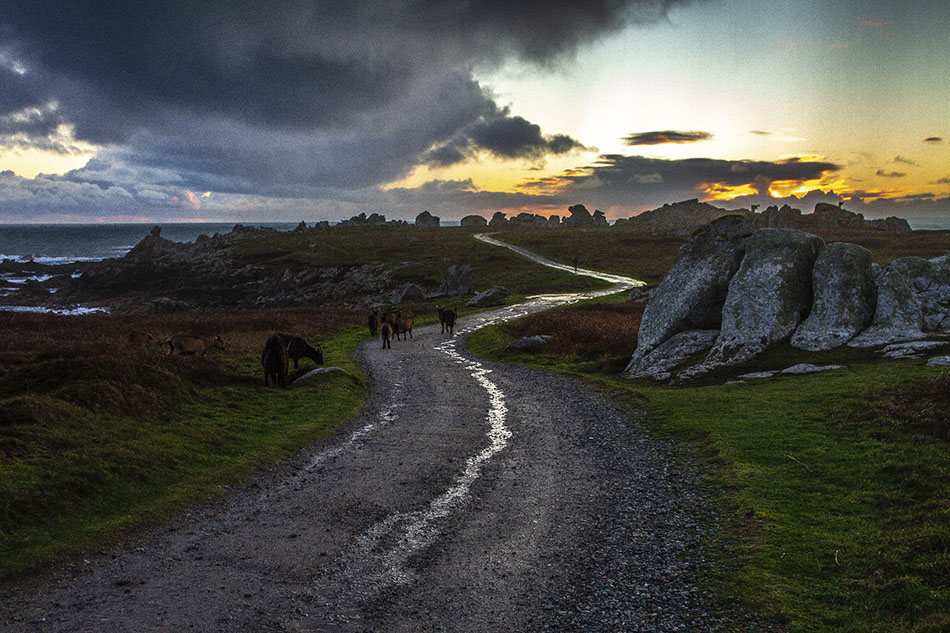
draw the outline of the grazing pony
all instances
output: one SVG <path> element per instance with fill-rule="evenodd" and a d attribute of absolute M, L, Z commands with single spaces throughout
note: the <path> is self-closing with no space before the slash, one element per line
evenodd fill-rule
<path fill-rule="evenodd" d="M 286 379 L 288 372 L 288 354 L 287 349 L 281 335 L 275 334 L 267 339 L 261 355 L 261 361 L 264 371 L 264 384 L 268 387 L 268 381 L 272 378 L 275 385 L 286 389 Z"/>
<path fill-rule="evenodd" d="M 457 319 L 458 308 L 454 308 L 450 309 L 439 307 L 439 318 L 442 329 L 442 333 L 446 332 L 447 329 L 451 336 L 454 330 L 454 326 Z"/>
<path fill-rule="evenodd" d="M 222 338 L 218 336 L 206 338 L 188 335 L 176 335 L 164 343 L 170 348 L 170 353 L 174 355 L 196 355 L 203 356 L 211 349 L 224 349 L 224 344 Z"/>
<path fill-rule="evenodd" d="M 139 331 L 131 331 L 128 336 L 128 343 L 133 346 L 142 347 L 151 347 L 158 344 L 158 340 L 150 333 Z"/>
<path fill-rule="evenodd" d="M 391 348 L 391 341 L 393 333 L 393 327 L 388 321 L 384 321 L 380 327 L 380 334 L 382 341 L 382 348 L 384 349 Z"/>
<path fill-rule="evenodd" d="M 414 316 L 407 316 L 405 317 L 400 317 L 397 321 L 395 331 L 397 340 L 405 340 L 406 333 L 411 339 L 414 321 Z M 403 337 L 400 339 L 400 335 Z"/>
<path fill-rule="evenodd" d="M 376 337 L 380 323 L 380 308 L 374 308 L 368 316 L 368 325 L 371 337 Z"/>
<path fill-rule="evenodd" d="M 320 365 L 324 362 L 322 345 L 315 349 L 312 347 L 301 337 L 285 333 L 274 334 L 282 339 L 286 348 L 288 356 L 294 363 L 294 369 L 298 369 L 298 359 L 303 358 L 310 358 L 315 364 Z"/>

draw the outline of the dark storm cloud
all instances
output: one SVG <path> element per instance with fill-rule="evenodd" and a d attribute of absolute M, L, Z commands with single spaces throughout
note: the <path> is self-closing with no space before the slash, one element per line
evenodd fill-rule
<path fill-rule="evenodd" d="M 486 152 L 500 159 L 519 159 L 535 161 L 541 161 L 549 155 L 558 155 L 588 148 L 576 140 L 564 134 L 544 136 L 540 127 L 519 116 L 510 116 L 506 109 L 483 118 L 465 129 L 457 136 L 445 145 L 435 148 L 426 154 L 425 160 L 428 164 L 443 167 L 463 162 L 477 157 L 480 152 Z"/>
<path fill-rule="evenodd" d="M 107 4 L 93 0 L 34 0 L 27 3 L 4 3 L 0 17 L 26 66 L 82 81 L 95 101 L 112 103 L 113 107 L 133 116 L 175 108 L 194 114 L 213 113 L 258 125 L 307 128 L 347 124 L 357 114 L 393 102 L 415 81 L 443 69 L 497 61 L 511 53 L 542 64 L 572 51 L 581 43 L 622 26 L 638 15 L 659 15 L 670 2 L 609 0 L 581 3 L 554 0 L 510 3 L 457 1 L 395 2 L 356 0 L 345 2 L 251 0 L 246 2 L 170 0 Z M 100 118 L 76 105 L 81 134 L 97 141 L 121 141 L 126 130 L 121 127 L 110 134 Z"/>
<path fill-rule="evenodd" d="M 714 138 L 713 133 L 702 131 L 676 131 L 669 130 L 665 131 L 656 131 L 637 133 L 629 135 L 622 140 L 628 146 L 634 146 L 668 144 L 680 144 L 701 142 L 710 140 Z"/>
<path fill-rule="evenodd" d="M 505 112 L 473 77 L 475 70 L 487 70 L 514 56 L 541 65 L 557 64 L 583 45 L 632 23 L 661 19 L 669 7 L 689 0 L 554 0 L 501 3 L 490 0 L 458 0 L 313 2 L 308 0 L 205 1 L 173 0 L 104 3 L 92 0 L 35 0 L 0 4 L 0 135 L 38 146 L 63 124 L 74 125 L 76 139 L 113 147 L 110 164 L 126 163 L 130 172 L 172 173 L 183 189 L 278 195 L 290 192 L 316 196 L 327 188 L 369 188 L 398 178 L 422 162 L 449 164 L 484 151 L 503 159 L 537 160 L 581 148 L 579 140 L 540 129 L 536 124 Z M 61 184 L 100 176 L 92 170 L 78 170 Z"/>

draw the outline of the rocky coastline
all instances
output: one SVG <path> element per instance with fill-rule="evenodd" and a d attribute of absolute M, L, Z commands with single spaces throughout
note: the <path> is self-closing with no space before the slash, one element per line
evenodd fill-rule
<path fill-rule="evenodd" d="M 180 243 L 163 238 L 157 226 L 122 258 L 57 265 L 7 260 L 0 261 L 0 272 L 27 278 L 4 291 L 0 304 L 34 306 L 60 309 L 72 306 L 104 307 L 114 311 L 163 313 L 210 309 L 244 309 L 335 304 L 352 307 L 424 299 L 442 292 L 400 282 L 389 268 L 379 265 L 312 267 L 241 256 L 242 246 L 278 233 L 275 229 L 237 225 L 229 233 L 199 236 L 194 242 Z M 692 200 L 662 207 L 610 225 L 602 211 L 591 212 L 582 204 L 571 205 L 564 216 L 521 213 L 510 218 L 497 211 L 490 220 L 478 215 L 465 216 L 460 223 L 464 227 L 545 229 L 555 227 L 582 228 L 593 227 L 671 235 L 691 235 L 701 225 L 724 216 L 741 218 L 751 229 L 766 228 L 840 227 L 892 231 L 911 230 L 905 219 L 865 220 L 862 216 L 831 205 L 818 204 L 811 215 L 786 207 L 758 212 L 742 210 L 730 211 Z M 291 233 L 314 236 L 313 248 L 322 232 L 353 227 L 409 226 L 405 220 L 387 220 L 383 214 L 360 214 L 333 225 L 325 221 L 309 225 L 302 221 Z M 423 230 L 441 227 L 441 219 L 425 210 L 416 217 L 414 225 Z"/>

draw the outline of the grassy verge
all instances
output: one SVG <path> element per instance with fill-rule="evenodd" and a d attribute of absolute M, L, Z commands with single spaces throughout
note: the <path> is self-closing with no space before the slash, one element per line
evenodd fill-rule
<path fill-rule="evenodd" d="M 327 436 L 356 413 L 367 392 L 363 374 L 351 359 L 352 350 L 365 336 L 363 328 L 352 325 L 358 315 L 339 311 L 301 310 L 137 318 L 135 322 L 119 317 L 57 317 L 49 315 L 2 315 L 6 326 L 0 340 L 0 579 L 7 579 L 60 558 L 116 541 L 132 529 L 155 523 L 254 474 L 259 467 L 283 459 L 299 448 Z M 322 374 L 286 390 L 264 387 L 259 363 L 260 345 L 272 330 L 295 331 L 323 344 L 327 365 L 341 366 L 345 371 Z M 116 335 L 132 325 L 147 326 L 157 332 L 217 330 L 222 333 L 228 350 L 216 358 L 170 357 L 160 351 L 129 347 Z M 313 368 L 305 358 L 291 379 Z"/>
<path fill-rule="evenodd" d="M 557 310 L 541 322 L 522 321 L 477 332 L 469 338 L 469 347 L 476 353 L 496 359 L 582 376 L 630 406 L 647 407 L 648 432 L 678 441 L 704 460 L 719 491 L 714 500 L 725 523 L 724 539 L 711 545 L 718 564 L 712 583 L 722 595 L 733 596 L 788 631 L 898 631 L 933 632 L 950 630 L 950 420 L 950 372 L 910 360 L 886 361 L 867 351 L 840 350 L 815 362 L 844 361 L 849 370 L 808 376 L 790 376 L 732 385 L 721 384 L 728 376 L 720 374 L 718 383 L 679 389 L 632 382 L 604 369 L 604 354 L 595 349 L 612 335 L 584 325 L 599 322 L 583 315 L 591 306 Z M 506 352 L 505 346 L 512 338 L 545 333 L 551 328 L 566 330 L 568 337 L 591 341 L 587 351 L 574 351 L 555 343 L 543 353 Z M 800 361 L 786 348 L 734 372 L 785 367 Z"/>

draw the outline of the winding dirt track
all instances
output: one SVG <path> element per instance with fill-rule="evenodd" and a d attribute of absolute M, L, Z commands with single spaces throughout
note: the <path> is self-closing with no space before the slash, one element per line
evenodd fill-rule
<path fill-rule="evenodd" d="M 216 502 L 111 552 L 103 552 L 0 596 L 0 631 L 407 631 L 674 630 L 702 618 L 692 585 L 696 542 L 702 537 L 697 502 L 684 492 L 693 476 L 673 466 L 669 448 L 640 437 L 630 416 L 574 381 L 472 359 L 463 349 L 464 336 L 477 327 L 582 298 L 563 294 L 461 320 L 453 338 L 435 326 L 418 329 L 413 340 L 393 342 L 392 350 L 380 349 L 378 341 L 366 341 L 356 354 L 372 380 L 369 401 L 336 438 L 308 449 Z"/>

